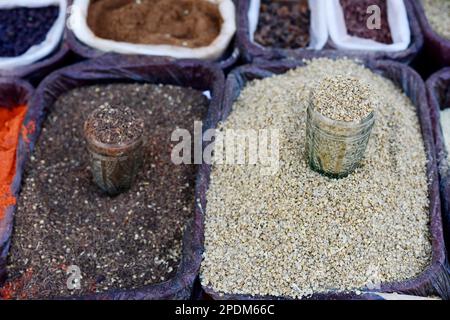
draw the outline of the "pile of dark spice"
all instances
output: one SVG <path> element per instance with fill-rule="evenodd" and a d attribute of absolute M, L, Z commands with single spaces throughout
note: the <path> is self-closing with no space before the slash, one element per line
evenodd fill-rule
<path fill-rule="evenodd" d="M 291 49 L 304 48 L 308 46 L 310 41 L 310 12 L 307 0 L 299 0 L 295 1 L 283 0 L 279 1 L 263 0 L 261 2 L 258 26 L 254 36 L 255 41 L 263 46 L 276 48 Z"/>
<path fill-rule="evenodd" d="M 178 127 L 193 131 L 193 121 L 202 119 L 206 113 L 208 100 L 201 92 L 188 88 L 146 84 L 109 84 L 77 88 L 60 97 L 52 108 L 45 122 L 34 153 L 26 168 L 22 190 L 18 203 L 8 264 L 8 282 L 2 295 L 12 298 L 32 298 L 87 294 L 122 288 L 130 289 L 164 281 L 174 276 L 180 260 L 183 230 L 194 212 L 194 183 L 197 168 L 193 165 L 173 165 L 170 157 L 172 148 L 177 143 L 171 142 L 171 132 Z M 104 103 L 128 105 L 133 108 L 145 122 L 146 159 L 140 175 L 130 190 L 112 198 L 103 194 L 93 182 L 88 165 L 88 155 L 83 134 L 83 125 L 86 117 L 94 110 Z M 77 265 L 82 272 L 81 290 L 68 290 L 66 285 L 69 275 L 65 272 L 70 265 Z"/>
<path fill-rule="evenodd" d="M 111 105 L 107 103 L 101 106 L 90 114 L 86 123 L 86 131 L 91 132 L 96 141 L 106 144 L 123 144 L 134 140 L 142 135 L 143 131 L 143 121 L 136 112 L 131 107 L 123 106 Z"/>
<path fill-rule="evenodd" d="M 49 6 L 37 8 L 26 8 L 22 7 L 10 9 L 0 9 L 0 56 L 5 57 L 13 57 L 18 56 L 24 53 L 31 47 L 44 41 L 49 31 L 57 19 L 59 12 L 59 6 Z"/>
<path fill-rule="evenodd" d="M 367 39 L 371 39 L 378 42 L 388 44 L 392 44 L 393 42 L 388 21 L 387 0 L 340 0 L 340 3 L 343 9 L 347 31 L 349 35 Z M 381 25 L 380 29 L 368 29 L 367 22 L 371 15 L 371 13 L 367 13 L 367 8 L 373 5 L 377 5 L 381 10 Z"/>

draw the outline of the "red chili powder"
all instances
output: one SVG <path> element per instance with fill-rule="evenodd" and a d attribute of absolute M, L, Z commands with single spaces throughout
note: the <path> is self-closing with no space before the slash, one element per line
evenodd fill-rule
<path fill-rule="evenodd" d="M 8 108 L 0 107 L 0 221 L 4 218 L 5 211 L 7 207 L 16 203 L 16 199 L 11 192 L 11 184 L 14 178 L 16 166 L 16 153 L 18 141 L 23 121 L 26 113 L 27 107 L 25 106 L 19 106 L 14 108 Z"/>

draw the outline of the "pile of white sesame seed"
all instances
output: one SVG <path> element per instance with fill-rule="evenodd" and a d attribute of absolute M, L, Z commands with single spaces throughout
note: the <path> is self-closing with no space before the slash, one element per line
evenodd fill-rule
<path fill-rule="evenodd" d="M 315 293 L 336 290 L 346 291 L 354 289 L 375 288 L 381 283 L 406 280 L 420 274 L 431 262 L 431 245 L 429 229 L 429 204 L 426 173 L 426 157 L 419 124 L 415 109 L 408 97 L 390 81 L 349 60 L 316 59 L 304 66 L 281 75 L 248 83 L 233 106 L 233 111 L 222 125 L 222 129 L 259 129 L 276 128 L 280 130 L 280 169 L 273 175 L 261 175 L 260 165 L 213 165 L 205 215 L 205 250 L 201 273 L 202 284 L 220 293 L 302 297 Z M 335 180 L 324 177 L 310 169 L 304 156 L 306 110 L 311 90 L 317 80 L 336 74 L 354 77 L 366 85 L 370 85 L 377 99 L 377 119 L 362 166 L 345 179 Z"/>
<path fill-rule="evenodd" d="M 312 92 L 312 102 L 316 111 L 330 119 L 348 122 L 359 121 L 365 118 L 374 110 L 370 100 L 370 90 L 368 86 L 364 86 L 357 78 L 338 75 L 326 77 L 322 80 Z"/>
<path fill-rule="evenodd" d="M 440 35 L 445 38 L 450 40 L 450 0 L 423 0 L 424 7 L 427 18 L 432 28 Z"/>

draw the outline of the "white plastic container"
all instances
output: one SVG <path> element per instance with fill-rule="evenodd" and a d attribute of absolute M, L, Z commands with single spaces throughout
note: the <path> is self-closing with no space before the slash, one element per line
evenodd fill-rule
<path fill-rule="evenodd" d="M 74 0 L 73 4 L 71 7 L 68 27 L 72 30 L 78 40 L 86 45 L 104 52 L 112 52 L 124 54 L 137 54 L 155 56 L 167 56 L 175 58 L 186 59 L 216 60 L 222 56 L 230 43 L 236 31 L 235 10 L 234 3 L 230 0 L 206 0 L 210 2 L 218 5 L 223 21 L 220 32 L 217 38 L 208 46 L 196 48 L 189 48 L 171 45 L 161 45 L 137 44 L 104 39 L 96 36 L 89 27 L 87 23 L 87 17 L 90 0 Z"/>
<path fill-rule="evenodd" d="M 20 7 L 35 8 L 44 7 L 54 5 L 59 6 L 59 14 L 55 22 L 49 31 L 44 41 L 29 48 L 26 52 L 19 56 L 15 57 L 0 57 L 0 69 L 8 70 L 32 64 L 44 58 L 53 52 L 60 43 L 64 32 L 66 14 L 67 4 L 67 0 L 16 0 L 12 1 L 8 0 L 2 0 L 0 3 L 0 9 L 11 9 Z"/>

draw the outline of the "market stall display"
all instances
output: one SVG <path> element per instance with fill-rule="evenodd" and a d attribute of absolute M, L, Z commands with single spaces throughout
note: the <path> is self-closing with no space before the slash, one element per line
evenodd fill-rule
<path fill-rule="evenodd" d="M 450 69 L 445 67 L 423 83 L 427 75 L 450 62 L 449 0 L 19 0 L 0 3 L 0 300 L 33 299 L 110 300 L 286 299 L 421 300 L 450 299 L 450 271 L 447 246 L 450 241 Z"/>

